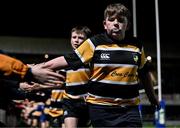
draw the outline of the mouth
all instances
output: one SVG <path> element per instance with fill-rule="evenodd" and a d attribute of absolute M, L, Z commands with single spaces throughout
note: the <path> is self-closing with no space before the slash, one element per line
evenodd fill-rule
<path fill-rule="evenodd" d="M 80 46 L 77 44 L 73 46 L 76 48 L 78 48 Z"/>
<path fill-rule="evenodd" d="M 111 31 L 113 32 L 111 33 L 120 34 L 121 32 L 121 30 L 117 29 L 115 29 Z"/>

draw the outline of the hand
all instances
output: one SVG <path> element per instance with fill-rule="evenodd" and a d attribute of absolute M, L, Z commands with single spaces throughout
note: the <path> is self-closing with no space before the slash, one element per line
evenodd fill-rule
<path fill-rule="evenodd" d="M 35 90 L 47 89 L 51 89 L 60 88 L 64 85 L 60 84 L 56 84 L 52 86 L 53 85 L 48 86 L 50 85 L 44 85 L 39 83 L 31 82 L 32 86 L 32 88 L 30 89 Z"/>
<path fill-rule="evenodd" d="M 32 91 L 32 86 L 26 82 L 23 82 L 19 84 L 19 88 L 25 91 Z"/>
<path fill-rule="evenodd" d="M 38 90 L 41 89 L 40 84 L 36 83 L 33 82 L 29 84 L 30 83 L 24 82 L 23 82 L 19 84 L 19 88 L 25 91 L 26 91 L 30 92 L 34 90 Z"/>
<path fill-rule="evenodd" d="M 61 85 L 64 84 L 65 78 L 66 77 L 61 74 L 56 73 L 52 70 L 48 68 L 51 65 L 45 65 L 42 63 L 40 64 L 38 64 L 31 67 L 31 69 L 34 79 L 35 79 L 39 82 L 45 85 L 59 85 L 57 84 Z"/>
<path fill-rule="evenodd" d="M 31 68 L 31 67 L 35 65 L 36 64 L 27 64 L 27 66 Z"/>

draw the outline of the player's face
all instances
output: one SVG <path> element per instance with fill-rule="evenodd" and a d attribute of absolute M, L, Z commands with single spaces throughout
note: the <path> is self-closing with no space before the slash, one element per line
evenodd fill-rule
<path fill-rule="evenodd" d="M 122 40 L 125 36 L 125 32 L 127 29 L 128 21 L 127 17 L 121 16 L 122 17 L 114 16 L 110 16 L 112 17 L 108 17 L 104 20 L 103 24 L 104 22 L 104 28 L 107 32 L 107 34 L 111 36 L 113 38 L 117 40 Z"/>
<path fill-rule="evenodd" d="M 86 38 L 85 34 L 81 33 L 78 33 L 75 31 L 71 33 L 71 44 L 73 48 L 74 49 L 78 48 Z"/>

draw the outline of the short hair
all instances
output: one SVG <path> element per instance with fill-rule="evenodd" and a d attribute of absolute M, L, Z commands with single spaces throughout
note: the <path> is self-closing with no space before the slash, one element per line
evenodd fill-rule
<path fill-rule="evenodd" d="M 72 27 L 71 33 L 75 31 L 78 33 L 84 33 L 86 36 L 88 38 L 92 36 L 92 33 L 90 29 L 86 26 L 77 26 L 73 28 Z"/>
<path fill-rule="evenodd" d="M 127 17 L 128 21 L 130 21 L 130 14 L 131 16 L 129 9 L 127 7 L 120 3 L 114 3 L 116 4 L 111 4 L 107 6 L 104 12 L 104 19 L 107 19 L 105 18 L 110 17 L 116 15 L 121 15 Z"/>

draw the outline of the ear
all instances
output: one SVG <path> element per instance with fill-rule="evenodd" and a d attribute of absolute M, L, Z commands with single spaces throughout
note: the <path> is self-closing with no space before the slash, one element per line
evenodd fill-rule
<path fill-rule="evenodd" d="M 106 21 L 104 19 L 103 22 L 104 29 L 107 29 L 106 25 Z"/>

